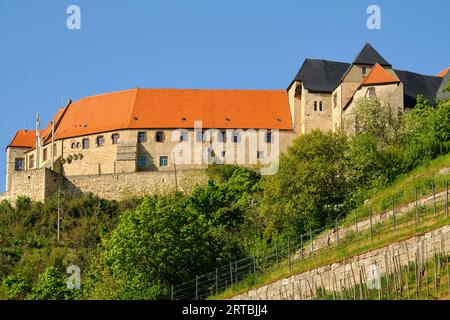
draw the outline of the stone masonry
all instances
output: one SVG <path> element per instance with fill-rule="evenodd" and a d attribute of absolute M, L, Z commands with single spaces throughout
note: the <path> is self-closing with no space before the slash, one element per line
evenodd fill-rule
<path fill-rule="evenodd" d="M 232 300 L 301 300 L 314 299 L 317 289 L 322 288 L 329 292 L 332 291 L 339 292 L 346 288 L 354 287 L 355 285 L 360 283 L 360 277 L 363 279 L 370 279 L 370 271 L 377 267 L 381 276 L 394 270 L 394 265 L 404 267 L 409 263 L 415 261 L 417 256 L 419 263 L 423 263 L 438 253 L 450 253 L 450 226 L 446 226 L 439 229 L 406 240 L 391 244 L 382 248 L 367 252 L 336 263 L 285 278 L 233 297 Z"/>

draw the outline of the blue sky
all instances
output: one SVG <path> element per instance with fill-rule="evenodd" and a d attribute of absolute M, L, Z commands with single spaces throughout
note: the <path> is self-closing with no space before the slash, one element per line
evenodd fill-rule
<path fill-rule="evenodd" d="M 348 0 L 344 1 L 222 0 L 167 0 L 155 1 L 131 0 L 127 1 L 103 0 L 0 0 L 0 107 L 2 111 L 0 145 L 4 151 L 17 129 L 34 127 L 35 112 L 40 113 L 45 126 L 64 98 L 75 100 L 88 95 L 132 88 L 200 88 L 285 89 L 295 75 L 305 58 L 320 58 L 350 62 L 366 42 L 370 42 L 394 67 L 427 74 L 435 74 L 450 65 L 449 18 L 450 2 L 442 0 L 414 1 L 382 1 Z M 367 7 L 373 3 L 381 8 L 381 30 L 370 30 L 366 27 Z M 74 4 L 81 8 L 81 30 L 67 30 L 67 7 Z M 0 153 L 0 173 L 5 173 L 5 151 Z M 4 178 L 0 182 L 0 190 L 4 190 Z"/>

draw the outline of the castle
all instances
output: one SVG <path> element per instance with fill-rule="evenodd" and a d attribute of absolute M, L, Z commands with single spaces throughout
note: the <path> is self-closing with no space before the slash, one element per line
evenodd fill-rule
<path fill-rule="evenodd" d="M 448 94 L 443 90 L 449 79 L 449 68 L 434 76 L 423 75 L 407 71 L 395 70 L 370 44 L 366 44 L 351 63 L 312 59 L 306 59 L 295 77 L 286 90 L 194 90 L 172 89 L 135 89 L 92 96 L 69 103 L 57 111 L 49 125 L 41 131 L 38 123 L 36 130 L 18 130 L 6 150 L 6 192 L 0 197 L 14 201 L 21 194 L 41 201 L 59 190 L 70 193 L 92 192 L 106 198 L 116 199 L 131 195 L 178 190 L 188 191 L 197 183 L 205 182 L 206 177 L 202 169 L 212 163 L 267 164 L 266 160 L 286 150 L 296 136 L 318 129 L 325 131 L 348 130 L 344 124 L 348 123 L 356 101 L 362 97 L 377 97 L 398 116 L 414 107 L 418 94 L 431 101 L 448 98 Z M 184 154 L 183 162 L 178 152 L 181 147 Z M 202 156 L 195 158 L 197 148 Z M 228 147 L 221 147 L 219 143 L 226 143 Z M 248 145 L 253 138 L 253 149 Z"/>

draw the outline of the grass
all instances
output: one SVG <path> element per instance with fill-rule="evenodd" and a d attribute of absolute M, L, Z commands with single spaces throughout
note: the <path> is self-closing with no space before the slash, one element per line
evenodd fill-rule
<path fill-rule="evenodd" d="M 450 172 L 445 174 L 439 174 L 439 171 L 444 168 L 450 168 L 450 154 L 437 158 L 417 168 L 406 175 L 401 176 L 391 185 L 378 192 L 369 198 L 367 202 L 356 209 L 359 219 L 363 217 L 368 218 L 369 206 L 371 206 L 373 213 L 383 212 L 391 209 L 391 198 L 393 195 L 396 207 L 402 206 L 415 201 L 415 191 L 417 187 L 418 199 L 422 199 L 432 195 L 432 190 L 431 185 L 434 180 L 435 192 L 438 193 L 445 190 L 446 180 L 450 180 Z M 341 222 L 343 226 L 354 224 L 354 216 L 350 214 Z"/>

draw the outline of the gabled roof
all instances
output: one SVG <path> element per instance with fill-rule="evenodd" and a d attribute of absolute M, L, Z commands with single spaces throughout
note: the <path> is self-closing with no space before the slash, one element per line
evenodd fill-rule
<path fill-rule="evenodd" d="M 369 43 L 366 43 L 360 52 L 354 60 L 352 64 L 371 65 L 379 64 L 382 66 L 391 66 L 391 64 L 384 59 Z"/>
<path fill-rule="evenodd" d="M 428 100 L 432 102 L 436 99 L 436 95 L 439 87 L 442 81 L 442 78 L 435 76 L 431 76 L 419 74 L 407 71 L 395 70 L 395 72 L 400 80 L 404 86 L 404 103 L 405 107 L 413 108 L 416 103 L 416 99 L 418 95 L 422 95 Z"/>
<path fill-rule="evenodd" d="M 305 88 L 311 91 L 322 92 L 333 92 L 338 85 L 341 78 L 346 71 L 350 67 L 350 63 L 346 63 L 333 61 L 316 59 L 306 59 L 296 76 L 294 80 L 302 82 Z"/>
<path fill-rule="evenodd" d="M 374 85 L 379 84 L 394 83 L 399 82 L 399 79 L 392 74 L 385 70 L 382 66 L 377 63 L 371 70 L 367 76 L 362 83 L 364 85 Z"/>
<path fill-rule="evenodd" d="M 292 123 L 287 94 L 286 90 L 196 90 L 174 89 L 133 89 L 83 98 L 71 104 L 67 109 L 55 133 L 55 139 L 60 139 L 124 129 L 147 129 L 194 128 L 194 121 L 202 121 L 202 128 L 214 128 L 269 129 L 292 130 Z"/>
<path fill-rule="evenodd" d="M 438 73 L 437 76 L 442 77 L 442 78 L 446 76 L 448 73 L 450 69 L 450 67 L 448 68 L 447 68 Z"/>
<path fill-rule="evenodd" d="M 36 131 L 34 130 L 18 130 L 13 138 L 11 142 L 7 147 L 15 147 L 30 148 L 34 146 L 36 141 Z"/>

